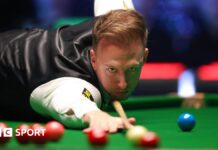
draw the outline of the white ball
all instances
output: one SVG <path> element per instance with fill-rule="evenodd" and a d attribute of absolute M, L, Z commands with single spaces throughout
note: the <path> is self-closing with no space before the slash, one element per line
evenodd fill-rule
<path fill-rule="evenodd" d="M 142 139 L 142 136 L 146 134 L 148 131 L 145 127 L 137 125 L 138 126 L 135 126 L 131 128 L 127 131 L 126 136 L 128 140 L 129 141 L 133 143 L 134 144 L 138 144 L 138 143 L 140 139 L 141 137 Z"/>

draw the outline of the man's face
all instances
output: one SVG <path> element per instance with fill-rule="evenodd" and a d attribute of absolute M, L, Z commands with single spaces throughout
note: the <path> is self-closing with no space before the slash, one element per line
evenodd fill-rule
<path fill-rule="evenodd" d="M 100 82 L 105 90 L 109 93 L 113 100 L 120 100 L 128 98 L 131 94 L 135 88 L 138 82 L 142 66 L 144 62 L 145 55 L 147 55 L 147 49 L 144 49 L 142 44 L 138 41 L 135 41 L 127 46 L 120 46 L 109 41 L 105 39 L 102 39 L 99 43 L 95 52 L 92 48 L 90 52 L 91 60 L 92 65 L 97 75 Z"/>

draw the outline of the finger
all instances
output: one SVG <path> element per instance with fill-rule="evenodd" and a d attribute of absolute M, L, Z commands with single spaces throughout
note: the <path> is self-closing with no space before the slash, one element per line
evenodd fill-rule
<path fill-rule="evenodd" d="M 97 125 L 99 126 L 95 125 L 97 126 L 94 125 L 92 126 L 87 127 L 89 128 L 83 129 L 84 134 L 85 133 L 88 133 L 92 131 L 92 130 L 99 129 L 106 131 L 108 131 L 104 128 L 106 127 L 101 126 Z"/>
<path fill-rule="evenodd" d="M 102 121 L 104 122 L 100 121 L 102 122 L 96 122 L 91 125 L 93 126 L 90 126 L 91 128 L 96 129 L 104 130 L 106 132 L 110 131 L 109 130 L 109 125 L 107 121 Z"/>
<path fill-rule="evenodd" d="M 94 129 L 98 129 L 102 127 L 101 126 L 99 122 L 92 122 L 90 123 L 88 128 L 84 129 L 84 131 L 88 131 L 89 132 Z"/>
<path fill-rule="evenodd" d="M 89 126 L 88 128 L 84 129 L 83 130 L 84 133 L 87 134 L 93 130 L 100 130 L 98 129 L 103 130 L 106 132 L 109 132 L 109 128 L 104 125 L 99 125 L 101 126 L 97 125 L 99 126 Z"/>
<path fill-rule="evenodd" d="M 120 129 L 124 129 L 125 127 L 124 123 L 122 119 L 118 117 L 115 118 L 117 123 L 117 128 Z"/>
<path fill-rule="evenodd" d="M 91 128 L 85 128 L 87 129 L 83 129 L 83 132 L 87 134 L 93 129 Z"/>
<path fill-rule="evenodd" d="M 118 127 L 113 125 L 112 127 L 111 125 L 108 131 L 110 133 L 116 133 L 118 131 Z"/>
<path fill-rule="evenodd" d="M 125 129 L 126 128 L 124 123 L 122 119 L 121 118 L 117 118 L 118 123 L 119 121 L 118 129 Z M 128 118 L 128 122 L 133 125 L 135 124 L 136 120 L 134 117 L 130 117 L 132 118 Z"/>
<path fill-rule="evenodd" d="M 96 122 L 93 124 L 94 125 L 90 127 L 93 129 L 98 129 L 106 131 L 104 132 L 109 132 L 109 124 L 110 120 L 109 122 L 105 121 L 101 122 L 103 121 L 99 122 Z"/>
<path fill-rule="evenodd" d="M 118 129 L 119 124 L 118 126 L 116 118 L 112 119 L 115 121 L 110 121 L 109 124 L 109 133 L 115 133 L 119 130 Z"/>
<path fill-rule="evenodd" d="M 132 118 L 128 118 L 129 123 L 133 125 L 135 124 L 136 120 L 135 118 L 131 117 Z"/>

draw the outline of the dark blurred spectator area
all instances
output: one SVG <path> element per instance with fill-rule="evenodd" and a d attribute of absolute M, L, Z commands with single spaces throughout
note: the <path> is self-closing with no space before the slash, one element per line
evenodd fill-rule
<path fill-rule="evenodd" d="M 195 68 L 203 64 L 207 64 L 218 59 L 218 1 L 216 0 L 160 0 L 133 0 L 136 9 L 145 17 L 149 30 L 149 36 L 148 47 L 150 51 L 150 55 L 147 61 L 154 62 L 182 62 L 188 67 Z M 94 13 L 93 12 L 94 0 L 14 0 L 1 1 L 1 13 L 0 31 L 2 32 L 10 29 L 21 28 L 41 28 L 50 29 L 55 26 L 53 25 L 60 20 L 65 20 L 67 24 L 69 20 L 81 18 L 81 19 L 93 17 Z"/>

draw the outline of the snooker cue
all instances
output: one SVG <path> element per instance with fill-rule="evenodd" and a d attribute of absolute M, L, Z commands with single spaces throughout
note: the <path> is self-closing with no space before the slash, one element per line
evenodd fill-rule
<path fill-rule="evenodd" d="M 114 102 L 113 100 L 113 105 L 115 109 L 123 121 L 126 128 L 127 129 L 129 129 L 133 127 L 133 125 L 129 123 L 126 113 L 125 113 L 123 108 L 120 102 L 116 100 Z"/>

